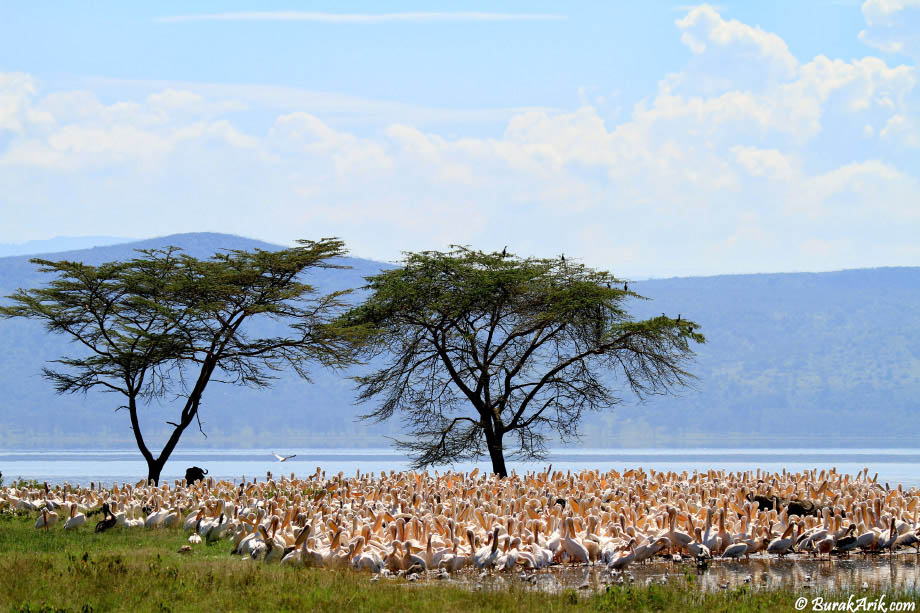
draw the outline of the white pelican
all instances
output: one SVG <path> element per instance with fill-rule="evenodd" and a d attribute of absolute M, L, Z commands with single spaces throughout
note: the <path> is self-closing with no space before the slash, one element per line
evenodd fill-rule
<path fill-rule="evenodd" d="M 145 528 L 150 529 L 161 527 L 168 513 L 168 509 L 160 509 L 159 499 L 157 499 L 155 508 L 147 517 L 144 522 Z"/>
<path fill-rule="evenodd" d="M 71 503 L 70 508 L 70 515 L 64 525 L 64 529 L 69 530 L 78 528 L 84 525 L 86 521 L 86 516 L 82 513 L 77 513 L 77 507 L 76 503 Z"/>
<path fill-rule="evenodd" d="M 184 526 L 185 531 L 190 532 L 200 528 L 199 522 L 205 517 L 205 508 L 202 507 L 196 511 L 191 512 L 185 519 Z"/>
<path fill-rule="evenodd" d="M 363 536 L 359 536 L 355 545 L 355 550 L 351 562 L 352 566 L 359 571 L 368 570 L 375 574 L 380 572 L 385 567 L 384 562 L 374 549 L 365 550 L 365 541 Z"/>
<path fill-rule="evenodd" d="M 737 559 L 747 554 L 749 547 L 746 542 L 736 542 L 725 549 L 721 555 L 721 558 L 730 558 Z"/>
<path fill-rule="evenodd" d="M 498 555 L 498 540 L 499 528 L 495 527 L 493 532 L 491 545 L 484 547 L 475 553 L 473 560 L 474 566 L 478 569 L 488 568 L 494 565 Z"/>
<path fill-rule="evenodd" d="M 293 545 L 294 549 L 284 556 L 281 562 L 284 564 L 303 565 L 303 552 L 301 548 L 305 548 L 305 542 L 309 536 L 311 527 L 308 524 L 301 529 L 296 538 Z"/>
<path fill-rule="evenodd" d="M 635 549 L 634 553 L 635 557 L 635 562 L 642 562 L 649 559 L 666 548 L 670 546 L 670 542 L 667 537 L 660 537 L 648 542 Z"/>
<path fill-rule="evenodd" d="M 421 566 L 422 571 L 426 571 L 428 568 L 426 560 L 422 557 L 412 553 L 410 545 L 408 541 L 403 541 L 403 546 L 405 551 L 405 555 L 403 559 L 404 564 L 407 570 L 413 566 Z"/>
<path fill-rule="evenodd" d="M 636 539 L 631 537 L 625 549 L 616 557 L 612 559 L 608 565 L 609 570 L 621 570 L 635 561 L 635 549 Z"/>
<path fill-rule="evenodd" d="M 798 532 L 799 524 L 791 521 L 783 534 L 779 538 L 775 539 L 768 544 L 766 551 L 769 553 L 775 554 L 781 557 L 790 552 L 791 548 L 796 543 L 796 539 Z"/>
<path fill-rule="evenodd" d="M 578 563 L 589 563 L 589 556 L 587 548 L 578 540 L 571 537 L 575 534 L 574 521 L 572 517 L 568 517 L 564 525 L 566 526 L 565 535 L 563 539 L 563 547 L 566 554 L 569 558 L 574 560 Z"/>
<path fill-rule="evenodd" d="M 37 519 L 35 523 L 35 529 L 42 528 L 47 529 L 58 521 L 58 514 L 45 508 L 46 509 L 42 509 L 41 515 Z"/>

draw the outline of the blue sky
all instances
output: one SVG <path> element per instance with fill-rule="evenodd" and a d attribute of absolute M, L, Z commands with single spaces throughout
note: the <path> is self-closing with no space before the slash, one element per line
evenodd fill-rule
<path fill-rule="evenodd" d="M 10 1 L 0 11 L 0 243 L 65 235 L 149 236 L 188 231 L 223 231 L 286 244 L 299 237 L 342 236 L 356 255 L 394 261 L 402 250 L 441 249 L 454 242 L 541 256 L 562 253 L 630 277 L 828 269 L 886 265 L 920 265 L 920 87 L 916 68 L 920 50 L 920 0 L 691 4 L 657 3 L 376 3 L 58 3 L 51 9 Z"/>

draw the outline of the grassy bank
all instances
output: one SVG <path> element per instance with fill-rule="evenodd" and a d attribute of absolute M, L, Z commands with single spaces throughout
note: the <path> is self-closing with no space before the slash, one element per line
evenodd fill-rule
<path fill-rule="evenodd" d="M 513 581 L 508 589 L 497 591 L 473 590 L 445 584 L 434 579 L 411 584 L 399 578 L 371 583 L 369 575 L 355 572 L 289 568 L 246 561 L 228 555 L 228 543 L 195 546 L 191 554 L 181 555 L 176 551 L 187 542 L 184 532 L 116 529 L 104 534 L 93 534 L 91 527 L 67 533 L 58 525 L 47 531 L 33 529 L 33 518 L 0 514 L 0 611 L 54 611 L 286 611 L 564 611 L 792 611 L 797 594 L 791 591 L 761 591 L 748 588 L 705 594 L 679 574 L 666 585 L 636 586 L 612 586 L 608 592 L 596 594 L 572 591 L 550 594 L 525 590 Z M 917 594 L 888 594 L 886 600 L 917 600 Z M 872 599 L 878 594 L 862 593 Z M 810 599 L 816 594 L 803 592 Z"/>

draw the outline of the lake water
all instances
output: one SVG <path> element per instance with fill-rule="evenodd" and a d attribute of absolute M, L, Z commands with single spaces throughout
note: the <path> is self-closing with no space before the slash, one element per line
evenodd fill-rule
<path fill-rule="evenodd" d="M 860 599 L 864 588 L 886 591 L 901 590 L 917 594 L 920 581 L 920 557 L 913 553 L 903 553 L 896 555 L 870 555 L 856 554 L 851 557 L 820 560 L 797 554 L 781 560 L 771 556 L 756 555 L 746 560 L 714 560 L 704 569 L 697 569 L 691 562 L 676 563 L 659 560 L 640 565 L 631 565 L 626 573 L 609 572 L 602 565 L 573 567 L 556 567 L 535 573 L 528 580 L 515 573 L 497 573 L 484 578 L 475 570 L 452 577 L 450 582 L 485 589 L 504 589 L 515 583 L 522 588 L 552 592 L 583 588 L 602 590 L 608 584 L 644 584 L 671 581 L 690 581 L 701 590 L 714 591 L 731 588 L 812 590 L 813 595 L 828 591 L 850 592 Z"/>
<path fill-rule="evenodd" d="M 920 451 L 912 449 L 559 449 L 551 451 L 546 462 L 534 463 L 508 461 L 508 469 L 521 472 L 541 470 L 551 463 L 554 469 L 578 471 L 583 469 L 618 470 L 639 467 L 661 471 L 703 471 L 716 468 L 736 472 L 759 469 L 769 472 L 835 468 L 841 473 L 855 474 L 865 467 L 870 468 L 870 476 L 877 472 L 879 483 L 902 484 L 906 487 L 920 487 Z M 328 474 L 344 473 L 350 475 L 409 469 L 408 459 L 388 448 L 372 449 L 291 449 L 177 450 L 164 467 L 162 479 L 170 480 L 182 478 L 187 467 L 195 465 L 209 470 L 209 477 L 239 481 L 244 477 L 264 479 L 268 470 L 277 475 L 294 473 L 300 476 L 311 474 L 320 466 Z M 19 477 L 53 483 L 88 484 L 92 481 L 109 485 L 113 482 L 135 482 L 146 477 L 146 464 L 137 449 L 113 450 L 0 450 L 0 469 L 6 482 Z M 488 460 L 438 468 L 443 471 L 449 468 L 466 471 L 477 467 L 484 471 L 492 469 Z M 273 451 L 286 455 L 297 454 L 294 458 L 280 464 L 272 455 Z"/>

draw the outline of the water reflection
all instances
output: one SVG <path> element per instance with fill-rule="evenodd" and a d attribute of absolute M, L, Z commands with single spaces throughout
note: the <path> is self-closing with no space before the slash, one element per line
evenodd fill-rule
<path fill-rule="evenodd" d="M 840 559 L 822 560 L 792 556 L 782 559 L 752 556 L 748 561 L 712 560 L 707 569 L 698 569 L 694 564 L 660 561 L 630 566 L 626 573 L 608 572 L 604 566 L 558 567 L 532 572 L 480 575 L 478 571 L 458 574 L 452 581 L 459 584 L 487 589 L 501 589 L 516 581 L 525 589 L 554 592 L 569 589 L 599 590 L 610 584 L 632 584 L 643 585 L 655 582 L 690 581 L 701 589 L 711 591 L 747 586 L 752 589 L 809 589 L 819 592 L 857 592 L 863 589 L 885 591 L 900 590 L 920 592 L 920 558 L 915 554 L 871 555 Z"/>

